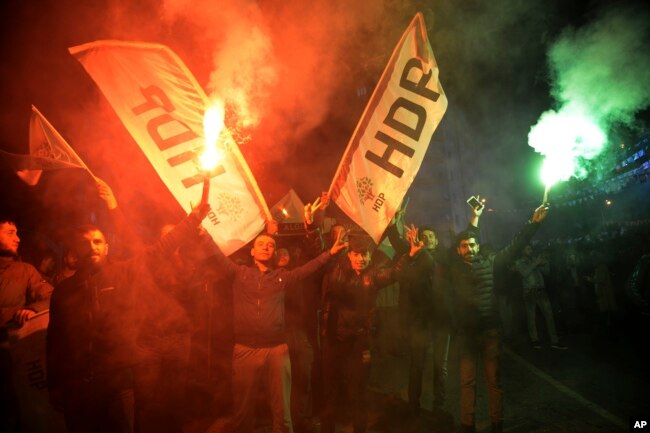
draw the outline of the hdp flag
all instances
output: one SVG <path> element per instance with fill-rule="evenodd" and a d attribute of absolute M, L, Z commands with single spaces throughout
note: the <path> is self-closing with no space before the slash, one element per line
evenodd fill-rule
<path fill-rule="evenodd" d="M 403 34 L 386 67 L 350 140 L 330 187 L 330 197 L 349 217 L 363 228 L 377 243 L 395 214 L 420 167 L 432 136 L 447 109 L 447 100 L 438 77 L 439 70 L 429 43 L 423 17 L 419 12 Z"/>
<path fill-rule="evenodd" d="M 97 84 L 127 129 L 178 202 L 188 212 L 191 201 L 198 202 L 202 192 L 202 179 L 194 162 L 205 146 L 203 123 L 204 114 L 209 105 L 208 97 L 189 70 L 178 56 L 166 46 L 158 44 L 114 41 L 98 41 L 70 48 L 71 54 L 78 59 Z M 209 201 L 213 209 L 204 222 L 204 227 L 226 255 L 231 254 L 249 241 L 261 231 L 270 215 L 268 208 L 244 158 L 229 132 L 224 128 L 220 137 L 225 153 L 224 161 L 212 174 Z"/>

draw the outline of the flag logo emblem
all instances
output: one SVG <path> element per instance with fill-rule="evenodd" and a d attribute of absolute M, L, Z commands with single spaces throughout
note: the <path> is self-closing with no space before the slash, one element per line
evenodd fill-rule
<path fill-rule="evenodd" d="M 371 200 L 375 197 L 372 191 L 373 181 L 369 177 L 365 176 L 360 179 L 357 179 L 356 184 L 359 197 L 360 201 L 363 206 L 367 200 Z"/>
<path fill-rule="evenodd" d="M 218 204 L 219 202 L 218 208 L 214 211 L 221 216 L 225 216 L 231 221 L 237 221 L 244 210 L 241 202 L 239 198 L 235 195 L 227 193 L 219 193 L 217 196 Z"/>

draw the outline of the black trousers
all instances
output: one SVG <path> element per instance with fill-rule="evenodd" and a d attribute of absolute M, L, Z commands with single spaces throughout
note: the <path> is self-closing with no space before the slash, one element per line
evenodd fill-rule
<path fill-rule="evenodd" d="M 365 337 L 355 337 L 345 341 L 332 341 L 325 339 L 323 347 L 323 379 L 324 405 L 321 417 L 321 433 L 334 433 L 336 420 L 341 408 L 346 407 L 350 408 L 353 422 L 354 433 L 365 433 L 367 426 L 367 419 L 368 401 L 367 390 L 371 361 L 367 343 Z M 347 398 L 343 399 L 345 406 L 338 405 L 342 401 L 339 397 L 341 390 L 345 392 Z"/>
<path fill-rule="evenodd" d="M 133 411 L 134 403 L 131 372 L 129 368 L 95 376 L 86 380 L 77 380 L 65 384 L 63 391 L 65 421 L 68 433 L 133 433 Z"/>

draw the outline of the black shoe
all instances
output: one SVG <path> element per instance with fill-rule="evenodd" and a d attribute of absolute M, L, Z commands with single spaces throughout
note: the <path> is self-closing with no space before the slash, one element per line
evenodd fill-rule
<path fill-rule="evenodd" d="M 568 347 L 560 343 L 556 343 L 551 345 L 551 348 L 558 350 L 567 350 L 568 348 Z"/>
<path fill-rule="evenodd" d="M 503 431 L 503 422 L 499 422 L 497 423 L 492 423 L 491 426 L 491 433 L 502 433 Z"/>
<path fill-rule="evenodd" d="M 531 344 L 534 349 L 542 349 L 542 346 L 539 341 L 533 341 Z"/>

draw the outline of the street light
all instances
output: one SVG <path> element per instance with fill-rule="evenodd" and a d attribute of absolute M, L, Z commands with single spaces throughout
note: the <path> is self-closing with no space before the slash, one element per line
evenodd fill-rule
<path fill-rule="evenodd" d="M 605 199 L 605 205 L 604 209 L 602 208 L 601 209 L 601 216 L 603 225 L 607 224 L 606 223 L 605 214 L 605 209 L 607 209 L 612 206 L 613 202 L 613 201 L 609 199 Z"/>

